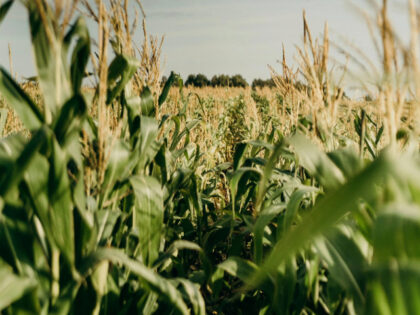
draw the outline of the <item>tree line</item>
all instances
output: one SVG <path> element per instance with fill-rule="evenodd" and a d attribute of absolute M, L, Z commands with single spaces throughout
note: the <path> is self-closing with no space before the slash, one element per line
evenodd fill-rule
<path fill-rule="evenodd" d="M 215 87 L 246 87 L 249 85 L 245 78 L 242 75 L 238 74 L 230 76 L 225 74 L 215 75 L 210 79 L 205 75 L 203 74 L 190 74 L 185 81 L 184 86 L 203 87 L 208 87 L 206 86 Z M 261 79 L 257 78 L 259 79 L 254 79 L 251 85 L 252 88 L 263 87 L 274 87 L 275 85 L 273 79 Z M 168 77 L 164 76 L 162 78 L 162 86 L 166 83 Z"/>

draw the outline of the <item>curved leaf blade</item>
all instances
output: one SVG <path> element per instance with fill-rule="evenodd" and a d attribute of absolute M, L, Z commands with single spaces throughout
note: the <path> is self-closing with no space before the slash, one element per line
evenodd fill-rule
<path fill-rule="evenodd" d="M 140 277 L 143 283 L 153 292 L 157 293 L 160 297 L 166 299 L 180 314 L 189 314 L 188 308 L 183 300 L 182 296 L 170 280 L 163 278 L 151 269 L 148 268 L 140 262 L 135 260 L 131 259 L 122 252 L 116 249 L 106 248 L 108 249 L 100 249 L 88 257 L 86 258 L 81 271 L 85 274 L 91 270 L 101 262 L 107 260 L 115 264 L 122 264 L 133 273 Z"/>
<path fill-rule="evenodd" d="M 0 267 L 0 280 L 1 278 L 0 287 L 0 311 L 4 309 L 14 302 L 20 299 L 24 295 L 30 291 L 36 288 L 37 282 L 33 279 L 28 278 L 24 277 L 20 277 L 12 273 L 8 268 L 4 267 Z"/>
<path fill-rule="evenodd" d="M 4 69 L 0 67 L 0 91 L 6 100 L 9 105 L 15 109 L 19 117 L 24 124 L 26 128 L 30 130 L 34 130 L 40 128 L 44 121 L 42 114 L 38 108 L 31 99 L 10 76 Z"/>
<path fill-rule="evenodd" d="M 160 183 L 153 177 L 142 176 L 138 175 L 130 178 L 130 183 L 134 191 L 135 201 L 133 211 L 133 221 L 134 227 L 138 233 L 140 242 L 140 253 L 146 265 L 151 266 L 158 257 L 163 227 L 163 192 Z"/>
<path fill-rule="evenodd" d="M 0 7 L 0 25 L 6 16 L 9 10 L 14 2 L 14 0 L 10 0 L 8 1 L 7 1 L 3 4 Z"/>

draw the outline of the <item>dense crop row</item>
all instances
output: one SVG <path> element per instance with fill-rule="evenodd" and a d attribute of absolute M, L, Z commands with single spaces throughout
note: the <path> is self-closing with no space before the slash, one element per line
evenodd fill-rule
<path fill-rule="evenodd" d="M 420 236 L 420 169 L 417 137 L 402 129 L 384 141 L 384 128 L 393 125 L 364 110 L 350 109 L 338 87 L 324 88 L 325 78 L 326 46 L 313 50 L 314 64 L 305 64 L 316 71 L 306 73 L 310 90 L 293 89 L 292 77 L 276 77 L 278 89 L 273 100 L 258 92 L 225 100 L 223 111 L 214 113 L 218 99 L 185 92 L 180 81 L 176 92 L 169 90 L 178 76 L 172 74 L 161 91 L 137 71 L 153 58 L 145 44 L 141 62 L 120 41 L 125 33 L 114 39 L 106 24 L 124 15 L 124 2 L 110 1 L 115 7 L 111 18 L 100 1 L 97 14 L 88 6 L 99 25 L 99 43 L 94 88 L 85 89 L 82 85 L 93 46 L 83 17 L 71 21 L 71 11 L 58 12 L 46 1 L 22 1 L 27 8 L 37 69 L 37 102 L 4 69 L 0 69 L 0 94 L 24 125 L 24 131 L 12 133 L 0 140 L 0 310 L 6 314 L 153 314 L 416 314 L 420 313 L 420 248 L 417 243 Z M 14 0 L 0 5 L 0 24 Z M 107 62 L 107 41 L 112 43 L 114 58 Z M 251 101 L 255 109 L 254 121 L 246 112 Z M 323 121 L 316 118 L 327 113 L 339 118 Z M 6 109 L 0 112 L 0 131 L 5 122 Z M 405 118 L 400 125 L 410 127 L 411 120 Z M 150 88 L 138 83 L 149 82 Z"/>

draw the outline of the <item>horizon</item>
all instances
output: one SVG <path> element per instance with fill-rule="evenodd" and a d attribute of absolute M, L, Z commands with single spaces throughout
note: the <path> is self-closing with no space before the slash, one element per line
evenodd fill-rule
<path fill-rule="evenodd" d="M 193 0 L 180 0 L 176 2 L 169 0 L 147 0 L 142 1 L 147 17 L 147 28 L 150 35 L 165 36 L 162 51 L 163 75 L 168 76 L 171 71 L 179 73 L 185 80 L 189 74 L 203 74 L 210 79 L 215 75 L 225 74 L 230 75 L 241 74 L 250 85 L 254 79 L 269 79 L 270 75 L 267 65 L 271 65 L 276 69 L 280 70 L 277 60 L 281 59 L 283 43 L 286 51 L 286 60 L 290 64 L 294 65 L 295 45 L 300 45 L 303 37 L 302 12 L 305 8 L 310 29 L 314 37 L 320 37 L 323 31 L 325 21 L 329 24 L 330 35 L 332 42 L 340 42 L 342 37 L 365 52 L 374 59 L 374 51 L 371 39 L 368 33 L 366 24 L 356 7 L 367 9 L 367 1 L 361 0 L 350 1 L 302 0 L 284 3 L 276 0 L 262 0 L 257 2 L 250 0 L 216 0 L 209 2 Z M 30 43 L 27 18 L 21 5 L 16 3 L 0 27 L 0 65 L 9 70 L 8 45 L 11 44 L 14 71 L 18 73 L 19 78 L 33 76 L 35 72 Z M 391 1 L 393 25 L 403 34 L 406 27 L 404 0 Z M 343 56 L 336 51 L 332 51 L 333 58 L 339 60 Z M 136 42 L 141 43 L 142 37 L 140 28 L 136 36 Z"/>

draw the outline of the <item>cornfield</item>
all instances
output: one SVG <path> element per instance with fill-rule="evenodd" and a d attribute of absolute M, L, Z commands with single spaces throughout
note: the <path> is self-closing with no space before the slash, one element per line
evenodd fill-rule
<path fill-rule="evenodd" d="M 143 18 L 143 44 L 137 47 L 132 36 L 144 12 L 140 2 L 136 1 L 138 14 L 133 17 L 127 0 L 87 1 L 6 0 L 0 3 L 0 25 L 15 2 L 21 2 L 27 11 L 37 74 L 30 82 L 19 82 L 7 70 L 0 68 L 0 308 L 2 314 L 399 314 L 420 314 L 420 199 L 419 108 L 420 86 L 418 9 L 413 0 L 408 0 L 412 38 L 407 48 L 399 41 L 389 20 L 387 0 L 376 6 L 368 25 L 379 52 L 380 68 L 368 60 L 360 51 L 348 49 L 348 63 L 335 68 L 331 60 L 327 25 L 322 39 L 313 38 L 304 13 L 303 46 L 297 49 L 298 61 L 295 69 L 286 64 L 285 51 L 278 70 L 270 66 L 276 89 L 184 88 L 181 78 L 173 72 L 165 84 L 160 84 L 160 52 L 163 39 L 149 36 Z M 376 74 L 375 80 L 357 80 L 370 98 L 354 100 L 344 94 L 342 76 L 352 73 L 351 63 L 370 74 Z M 92 38 L 85 19 L 96 22 L 97 32 Z"/>

